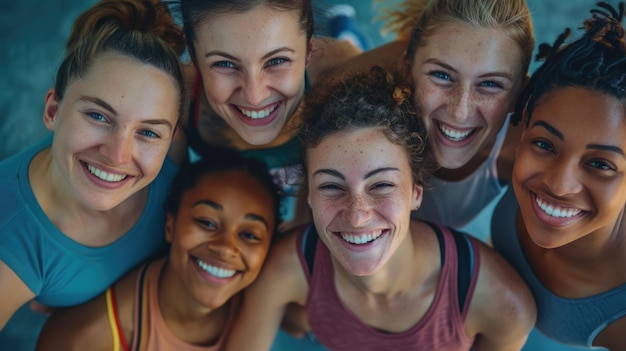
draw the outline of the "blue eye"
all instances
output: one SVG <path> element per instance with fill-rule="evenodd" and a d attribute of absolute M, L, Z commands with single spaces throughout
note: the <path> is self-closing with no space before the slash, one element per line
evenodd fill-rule
<path fill-rule="evenodd" d="M 213 66 L 217 67 L 230 68 L 235 68 L 235 66 L 232 62 L 228 61 L 218 61 L 213 64 Z"/>
<path fill-rule="evenodd" d="M 451 80 L 450 75 L 442 71 L 431 71 L 429 74 L 432 76 L 436 77 L 436 78 L 448 81 Z"/>
<path fill-rule="evenodd" d="M 486 82 L 481 82 L 480 85 L 481 87 L 494 88 L 502 88 L 502 85 L 494 81 L 484 81 Z"/>
<path fill-rule="evenodd" d="M 272 66 L 279 65 L 288 61 L 287 59 L 283 58 L 273 58 L 267 62 L 266 66 Z"/>
<path fill-rule="evenodd" d="M 106 121 L 106 118 L 101 114 L 97 112 L 88 112 L 87 115 L 91 117 L 93 119 L 97 121 Z"/>
<path fill-rule="evenodd" d="M 149 138 L 158 138 L 159 136 L 158 134 L 150 130 L 144 130 L 140 132 L 140 134 Z"/>

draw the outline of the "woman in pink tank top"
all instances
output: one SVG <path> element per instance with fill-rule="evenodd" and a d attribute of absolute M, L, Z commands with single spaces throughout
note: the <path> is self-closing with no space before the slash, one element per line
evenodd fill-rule
<path fill-rule="evenodd" d="M 396 75 L 377 67 L 369 72 L 353 75 L 306 100 L 302 132 L 304 167 L 313 222 L 311 226 L 297 229 L 280 239 L 272 249 L 261 275 L 245 293 L 243 305 L 227 344 L 227 350 L 268 350 L 281 323 L 313 333 L 323 346 L 334 350 L 520 350 L 535 321 L 536 310 L 532 295 L 516 272 L 491 248 L 460 233 L 453 234 L 447 228 L 411 218 L 409 214 L 420 206 L 424 185 L 432 172 L 432 159 L 424 127 L 411 103 L 412 89 Z M 308 237 L 320 236 L 311 256 L 302 233 Z M 305 310 L 308 317 L 300 320 L 291 319 L 294 306 Z M 464 251 L 470 252 L 469 265 L 458 264 Z"/>
<path fill-rule="evenodd" d="M 239 306 L 239 292 L 253 282 L 259 273 L 280 220 L 278 206 L 280 199 L 278 189 L 265 164 L 254 159 L 245 158 L 235 151 L 224 150 L 212 159 L 184 165 L 174 181 L 166 203 L 165 238 L 171 245 L 168 256 L 158 259 L 132 271 L 108 289 L 106 293 L 85 304 L 53 313 L 45 325 L 38 343 L 37 350 L 145 350 L 212 351 L 220 349 Z"/>

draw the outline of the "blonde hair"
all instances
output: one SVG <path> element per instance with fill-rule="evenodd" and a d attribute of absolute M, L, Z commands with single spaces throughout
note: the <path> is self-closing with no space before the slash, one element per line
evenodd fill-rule
<path fill-rule="evenodd" d="M 407 59 L 412 60 L 415 50 L 423 44 L 424 39 L 428 37 L 442 25 L 449 23 L 462 23 L 478 28 L 498 29 L 504 31 L 518 44 L 523 53 L 522 62 L 526 71 L 530 63 L 535 42 L 534 38 L 531 14 L 525 0 L 403 0 L 395 10 L 386 11 L 382 17 L 390 21 L 384 26 L 385 30 L 395 31 L 401 40 L 409 40 L 407 51 Z M 380 2 L 385 0 L 376 0 Z"/>

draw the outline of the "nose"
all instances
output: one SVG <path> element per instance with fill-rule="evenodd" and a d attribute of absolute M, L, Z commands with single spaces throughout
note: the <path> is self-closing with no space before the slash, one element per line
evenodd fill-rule
<path fill-rule="evenodd" d="M 547 168 L 542 178 L 543 181 L 555 196 L 565 196 L 578 193 L 582 190 L 583 186 L 579 178 L 581 174 L 582 174 L 578 168 L 578 163 L 573 161 L 562 160 L 559 162 L 552 165 L 552 167 Z"/>
<path fill-rule="evenodd" d="M 354 227 L 358 227 L 366 223 L 370 219 L 372 215 L 371 210 L 371 205 L 368 200 L 363 196 L 359 194 L 351 194 L 348 199 L 344 212 L 344 216 L 347 223 Z"/>
<path fill-rule="evenodd" d="M 208 242 L 208 246 L 209 250 L 221 258 L 226 258 L 238 256 L 239 250 L 237 238 L 238 233 L 235 231 L 226 230 L 222 230 L 211 240 Z"/>
<path fill-rule="evenodd" d="M 123 164 L 128 162 L 132 159 L 133 153 L 134 142 L 132 133 L 124 130 L 117 130 L 110 135 L 101 147 L 101 153 L 113 164 Z"/>
<path fill-rule="evenodd" d="M 448 103 L 448 113 L 454 120 L 458 122 L 462 122 L 470 118 L 474 112 L 474 105 L 471 87 L 464 86 L 460 86 L 450 95 Z"/>
<path fill-rule="evenodd" d="M 241 91 L 242 91 L 242 96 L 245 100 L 245 101 L 253 106 L 257 106 L 262 104 L 270 95 L 270 90 L 268 87 L 267 77 L 261 72 L 252 72 L 247 74 L 243 83 Z"/>

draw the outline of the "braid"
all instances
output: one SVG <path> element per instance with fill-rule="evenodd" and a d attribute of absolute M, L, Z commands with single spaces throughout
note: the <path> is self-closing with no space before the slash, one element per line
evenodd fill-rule
<path fill-rule="evenodd" d="M 621 100 L 626 97 L 626 53 L 625 30 L 621 23 L 624 13 L 624 2 L 619 3 L 618 10 L 606 3 L 602 2 L 597 4 L 600 9 L 591 9 L 592 17 L 584 22 L 585 34 L 580 38 L 561 48 L 571 32 L 568 28 L 559 36 L 552 46 L 545 44 L 540 44 L 537 56 L 537 60 L 544 60 L 542 66 L 534 73 L 519 99 L 511 122 L 516 126 L 523 118 L 527 124 L 537 102 L 545 95 L 555 90 L 566 87 L 581 87 L 607 94 Z"/>

